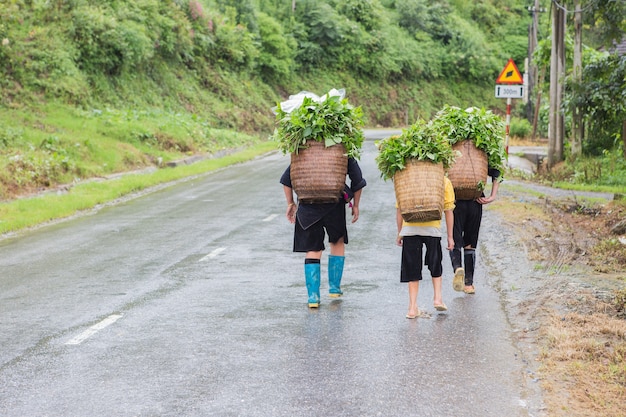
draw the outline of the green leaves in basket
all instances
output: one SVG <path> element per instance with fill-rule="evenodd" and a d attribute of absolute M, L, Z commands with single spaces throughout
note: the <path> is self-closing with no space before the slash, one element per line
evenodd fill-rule
<path fill-rule="evenodd" d="M 433 129 L 448 139 L 451 144 L 467 140 L 472 140 L 477 148 L 483 151 L 487 154 L 489 166 L 503 171 L 506 155 L 504 146 L 505 130 L 505 126 L 503 120 L 498 116 L 482 108 L 471 107 L 464 110 L 457 107 L 446 105 L 439 111 L 431 121 Z"/>
<path fill-rule="evenodd" d="M 437 163 L 442 163 L 446 170 L 454 161 L 455 154 L 449 142 L 440 134 L 432 128 L 431 124 L 419 119 L 417 122 L 408 128 L 403 130 L 401 135 L 392 136 L 377 142 L 379 153 L 376 158 L 377 165 L 381 173 L 381 177 L 385 180 L 392 179 L 396 172 L 405 168 L 407 161 L 412 159 Z"/>
<path fill-rule="evenodd" d="M 306 140 L 314 140 L 325 143 L 326 148 L 337 144 L 343 144 L 349 157 L 359 158 L 364 136 L 362 129 L 363 123 L 363 113 L 361 108 L 350 105 L 346 98 L 342 99 L 338 96 L 330 96 L 320 102 L 316 101 L 309 97 L 305 97 L 301 106 L 288 113 L 282 110 L 279 103 L 276 118 L 278 124 L 271 139 L 278 141 L 280 150 L 285 154 L 290 153 L 297 153 L 301 149 L 306 148 Z"/>

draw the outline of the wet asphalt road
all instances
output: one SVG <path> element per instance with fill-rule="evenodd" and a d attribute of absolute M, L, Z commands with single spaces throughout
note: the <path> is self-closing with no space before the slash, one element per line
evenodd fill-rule
<path fill-rule="evenodd" d="M 399 282 L 400 248 L 393 242 L 396 234 L 393 185 L 380 179 L 376 166 L 374 141 L 365 142 L 361 165 L 369 184 L 363 191 L 360 221 L 350 225 L 342 299 L 332 300 L 327 296 L 326 255 L 322 258 L 322 304 L 319 310 L 308 310 L 303 275 L 303 255 L 291 253 L 292 227 L 284 218 L 285 202 L 278 180 L 289 158 L 276 153 L 206 175 L 76 219 L 0 241 L 0 415 L 7 417 L 66 416 L 438 416 L 529 416 L 527 369 L 516 347 L 498 294 L 485 280 L 477 278 L 477 295 L 471 296 L 452 291 L 452 272 L 447 256 L 444 260 L 444 299 L 450 311 L 438 314 L 432 307 L 432 286 L 428 278 L 422 282 L 419 305 L 433 315 L 430 319 L 406 320 L 407 288 Z M 479 253 L 478 277 L 485 274 Z"/>

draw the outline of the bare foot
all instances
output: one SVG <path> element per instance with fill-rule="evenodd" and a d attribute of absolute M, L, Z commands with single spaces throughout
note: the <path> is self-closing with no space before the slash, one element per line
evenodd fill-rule
<path fill-rule="evenodd" d="M 447 311 L 447 306 L 442 302 L 438 302 L 440 303 L 435 302 L 434 304 L 434 308 L 438 311 Z"/>
<path fill-rule="evenodd" d="M 406 315 L 406 318 L 410 319 L 414 319 L 418 317 L 420 313 L 418 309 L 409 309 Z"/>

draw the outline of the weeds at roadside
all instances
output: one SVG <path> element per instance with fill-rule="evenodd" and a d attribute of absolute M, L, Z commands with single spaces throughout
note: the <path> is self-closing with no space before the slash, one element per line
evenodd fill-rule
<path fill-rule="evenodd" d="M 626 319 L 626 288 L 614 291 L 614 297 L 613 301 L 614 305 L 617 315 L 625 319 Z"/>
<path fill-rule="evenodd" d="M 81 211 L 87 210 L 136 193 L 149 188 L 162 185 L 204 174 L 219 168 L 248 160 L 261 154 L 275 150 L 275 144 L 271 142 L 265 142 L 220 158 L 209 159 L 188 165 L 184 164 L 178 167 L 158 169 L 148 173 L 123 175 L 104 181 L 86 181 L 66 186 L 54 193 L 47 193 L 28 198 L 15 199 L 8 202 L 0 203 L 0 239 L 5 233 L 13 232 L 70 217 Z M 28 216 L 23 215 L 28 212 Z"/>
<path fill-rule="evenodd" d="M 162 111 L 108 110 L 79 111 L 67 106 L 50 104 L 42 107 L 38 123 L 29 123 L 22 127 L 21 113 L 8 111 L 0 116 L 0 201 L 6 201 L 54 188 L 60 185 L 158 165 L 193 155 L 205 155 L 225 150 L 256 145 L 264 141 L 259 137 L 231 130 L 211 128 L 206 121 L 192 115 Z"/>
<path fill-rule="evenodd" d="M 523 170 L 517 169 L 508 169 L 506 172 L 506 177 L 509 178 L 513 178 L 517 179 L 530 181 L 534 178 L 534 174 L 528 172 Z"/>
<path fill-rule="evenodd" d="M 625 266 L 620 263 L 626 256 L 623 251 L 626 247 L 611 230 L 626 217 L 626 201 L 599 202 L 585 199 L 571 200 L 558 200 L 504 182 L 501 196 L 488 207 L 499 212 L 508 225 L 513 227 L 526 249 L 528 259 L 534 261 L 533 268 L 537 276 L 546 277 L 545 284 L 537 288 L 537 300 L 529 301 L 521 314 L 531 314 L 530 319 L 537 322 L 539 331 L 536 341 L 541 349 L 537 359 L 540 363 L 538 372 L 544 393 L 547 415 L 559 417 L 616 416 L 626 417 L 623 405 L 626 399 L 626 283 Z M 606 272 L 598 275 L 598 265 L 603 266 Z"/>
<path fill-rule="evenodd" d="M 547 397 L 547 405 L 551 416 L 580 415 L 613 416 L 624 416 L 623 406 L 626 395 L 626 321 L 615 316 L 614 306 L 596 300 L 594 295 L 589 294 L 579 300 L 572 300 L 573 304 L 583 303 L 595 305 L 596 312 L 588 314 L 573 312 L 565 314 L 553 314 L 546 326 L 542 326 L 541 337 L 543 348 L 540 357 L 542 364 L 540 372 L 545 375 L 559 375 L 558 379 L 550 378 L 551 382 L 543 387 L 553 394 Z M 564 388 L 567 392 L 567 409 L 563 409 L 563 400 L 561 392 Z"/>

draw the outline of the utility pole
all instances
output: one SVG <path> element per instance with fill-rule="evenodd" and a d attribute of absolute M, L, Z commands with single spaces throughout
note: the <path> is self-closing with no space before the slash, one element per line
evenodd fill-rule
<path fill-rule="evenodd" d="M 540 7 L 539 0 L 535 0 L 533 6 L 529 6 L 528 10 L 532 15 L 532 22 L 529 29 L 528 56 L 528 61 L 529 75 L 526 88 L 526 97 L 528 97 L 527 110 L 527 118 L 532 121 L 533 128 L 532 139 L 533 141 L 536 135 L 538 112 L 540 106 L 541 90 L 537 88 L 536 97 L 536 101 L 533 109 L 532 99 L 535 88 L 539 86 L 543 78 L 539 79 L 539 73 L 537 65 L 533 63 L 533 56 L 538 44 L 539 12 L 545 12 L 544 8 Z"/>
<path fill-rule="evenodd" d="M 559 20 L 558 55 L 557 98 L 558 102 L 555 110 L 557 115 L 556 119 L 558 123 L 557 125 L 556 140 L 556 160 L 560 162 L 564 159 L 564 148 L 565 126 L 564 116 L 561 107 L 563 96 L 563 82 L 565 75 L 565 43 L 566 21 L 566 10 L 561 7 L 559 8 L 560 14 Z"/>
<path fill-rule="evenodd" d="M 564 74 L 565 62 L 565 10 L 554 0 L 552 2 L 552 40 L 550 74 L 550 118 L 548 152 L 548 169 L 552 168 L 555 163 L 563 160 L 564 118 L 561 109 L 562 96 L 563 90 L 561 82 Z"/>
<path fill-rule="evenodd" d="M 540 11 L 539 4 L 539 0 L 535 0 L 534 6 L 528 7 L 528 11 L 532 14 L 532 22 L 529 29 L 528 55 L 529 69 L 529 78 L 527 87 L 529 98 L 535 84 L 537 86 L 538 78 L 538 71 L 536 65 L 533 64 L 532 57 L 537 47 L 538 41 L 538 14 Z"/>

